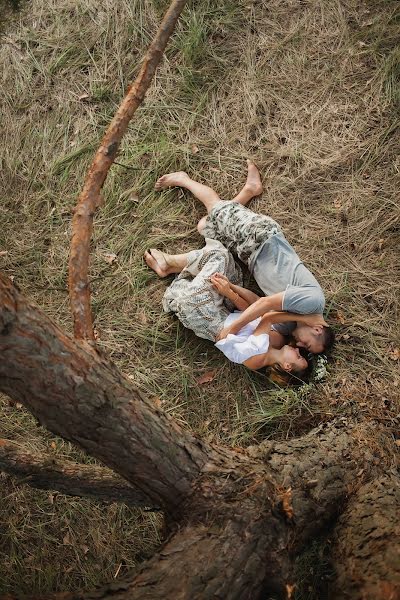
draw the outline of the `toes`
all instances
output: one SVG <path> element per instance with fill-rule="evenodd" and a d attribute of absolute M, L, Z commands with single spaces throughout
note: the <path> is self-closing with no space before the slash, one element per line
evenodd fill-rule
<path fill-rule="evenodd" d="M 164 275 L 157 262 L 154 258 L 149 251 L 146 251 L 144 255 L 145 261 L 149 267 L 161 277 L 165 276 Z"/>
<path fill-rule="evenodd" d="M 158 179 L 155 185 L 155 189 L 158 190 L 162 189 L 164 184 L 165 184 L 165 176 L 162 176 L 162 177 Z"/>

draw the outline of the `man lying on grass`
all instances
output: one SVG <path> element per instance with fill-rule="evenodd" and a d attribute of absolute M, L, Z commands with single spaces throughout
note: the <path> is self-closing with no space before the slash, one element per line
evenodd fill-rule
<path fill-rule="evenodd" d="M 198 230 L 204 237 L 218 240 L 229 250 L 235 253 L 248 267 L 265 296 L 250 305 L 235 322 L 223 328 L 218 339 L 222 339 L 231 334 L 237 334 L 243 326 L 271 311 L 294 313 L 301 315 L 315 315 L 312 319 L 306 322 L 291 321 L 276 323 L 273 328 L 283 336 L 291 335 L 295 340 L 298 347 L 304 348 L 313 353 L 320 353 L 330 349 L 334 341 L 334 334 L 322 317 L 325 301 L 323 291 L 315 278 L 303 264 L 293 248 L 286 239 L 278 223 L 268 216 L 254 213 L 244 206 L 252 199 L 263 191 L 259 172 L 254 163 L 248 160 L 248 174 L 246 184 L 238 195 L 231 201 L 223 201 L 213 189 L 193 180 L 184 172 L 171 173 L 163 176 L 156 182 L 156 190 L 177 186 L 190 190 L 204 205 L 209 214 L 198 222 Z M 165 275 L 173 272 L 165 262 L 160 253 L 155 250 L 151 252 L 155 261 L 160 261 L 159 270 Z"/>

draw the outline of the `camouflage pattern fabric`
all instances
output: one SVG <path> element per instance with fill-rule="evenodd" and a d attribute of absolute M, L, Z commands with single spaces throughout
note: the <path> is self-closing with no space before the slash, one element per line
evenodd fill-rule
<path fill-rule="evenodd" d="M 230 201 L 219 201 L 211 211 L 207 218 L 205 226 L 202 233 L 206 238 L 211 238 L 219 241 L 228 249 L 236 254 L 240 260 L 250 267 L 252 263 L 252 258 L 259 250 L 264 243 L 273 235 L 282 232 L 279 224 L 270 217 L 255 213 L 247 208 L 236 202 Z"/>
<path fill-rule="evenodd" d="M 210 281 L 211 275 L 218 272 L 224 274 L 233 284 L 242 285 L 242 274 L 231 253 L 217 240 L 206 239 L 206 246 L 200 250 L 192 251 L 189 256 L 187 267 L 178 275 L 167 289 L 163 298 L 163 307 L 165 311 L 174 313 L 186 328 L 190 329 L 199 337 L 213 341 L 222 329 L 228 314 L 234 310 L 232 303 L 228 301 L 214 290 Z"/>

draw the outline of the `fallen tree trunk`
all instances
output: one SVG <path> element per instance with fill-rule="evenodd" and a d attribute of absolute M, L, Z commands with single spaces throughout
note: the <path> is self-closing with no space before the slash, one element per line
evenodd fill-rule
<path fill-rule="evenodd" d="M 333 522 L 351 497 L 367 482 L 377 477 L 392 458 L 393 448 L 382 434 L 381 444 L 371 448 L 367 441 L 374 432 L 371 426 L 343 421 L 321 427 L 298 439 L 285 442 L 268 442 L 244 451 L 208 445 L 180 427 L 155 406 L 102 355 L 87 343 L 70 339 L 36 307 L 25 299 L 6 277 L 0 275 L 0 389 L 24 405 L 53 432 L 73 441 L 112 468 L 157 505 L 165 509 L 170 536 L 159 551 L 129 579 L 90 593 L 55 595 L 59 598 L 188 599 L 218 598 L 252 600 L 274 593 L 283 599 L 294 582 L 292 572 L 294 559 L 307 542 Z"/>

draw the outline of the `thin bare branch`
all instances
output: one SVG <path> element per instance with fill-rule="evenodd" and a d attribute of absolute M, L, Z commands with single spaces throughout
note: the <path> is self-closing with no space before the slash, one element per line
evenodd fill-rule
<path fill-rule="evenodd" d="M 74 334 L 76 338 L 93 340 L 94 336 L 90 302 L 90 291 L 88 281 L 89 249 L 93 226 L 93 216 L 96 209 L 101 204 L 101 196 L 100 192 L 110 167 L 116 157 L 121 140 L 133 115 L 142 102 L 166 47 L 169 38 L 174 30 L 177 21 L 187 0 L 173 0 L 144 59 L 141 69 L 134 83 L 130 87 L 105 134 L 90 168 L 82 191 L 78 200 L 73 219 L 69 266 L 69 288 L 71 307 L 74 323 Z"/>
<path fill-rule="evenodd" d="M 21 483 L 29 485 L 36 488 L 57 491 L 67 495 L 86 497 L 108 502 L 122 502 L 132 506 L 151 507 L 152 503 L 143 493 L 107 469 L 99 466 L 79 464 L 66 460 L 60 460 L 47 454 L 29 451 L 18 443 L 4 439 L 0 439 L 0 470 L 12 475 Z"/>

